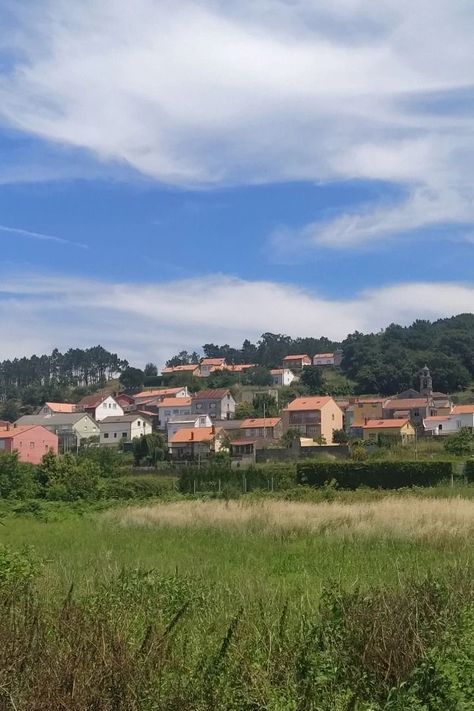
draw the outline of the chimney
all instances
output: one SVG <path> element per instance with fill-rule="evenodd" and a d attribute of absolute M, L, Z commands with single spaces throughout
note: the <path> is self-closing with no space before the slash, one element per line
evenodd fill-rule
<path fill-rule="evenodd" d="M 215 433 L 215 425 L 212 425 L 211 430 L 211 434 L 214 435 Z"/>
<path fill-rule="evenodd" d="M 368 417 L 364 417 L 364 425 L 367 425 L 368 421 Z"/>
<path fill-rule="evenodd" d="M 190 437 L 191 441 L 195 440 L 194 439 L 194 433 L 192 430 Z"/>

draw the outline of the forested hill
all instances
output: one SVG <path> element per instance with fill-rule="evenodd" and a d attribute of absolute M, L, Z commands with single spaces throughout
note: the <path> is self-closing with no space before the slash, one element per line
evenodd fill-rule
<path fill-rule="evenodd" d="M 117 354 L 110 353 L 101 346 L 85 349 L 70 349 L 64 354 L 55 349 L 50 355 L 26 357 L 0 362 L 0 399 L 4 404 L 10 400 L 18 401 L 25 405 L 37 406 L 48 400 L 57 401 L 75 401 L 82 395 L 103 385 L 111 378 L 116 377 L 128 366 L 128 362 L 119 358 Z M 13 419 L 14 412 L 4 412 L 3 417 Z M 10 408 L 15 408 L 13 403 Z"/>
<path fill-rule="evenodd" d="M 205 344 L 202 349 L 207 357 L 225 357 L 228 363 L 253 363 L 266 368 L 279 366 L 286 355 L 295 354 L 313 354 L 341 348 L 344 352 L 341 370 L 354 384 L 354 393 L 392 394 L 417 385 L 418 371 L 426 363 L 431 369 L 436 389 L 447 392 L 451 392 L 465 388 L 474 377 L 474 314 L 467 313 L 433 322 L 419 319 L 407 327 L 392 324 L 381 332 L 368 334 L 356 332 L 347 336 L 343 341 L 337 342 L 326 338 L 303 337 L 294 339 L 282 334 L 264 333 L 256 344 L 246 339 L 241 348 L 233 348 L 228 345 Z M 170 365 L 183 364 L 197 360 L 197 354 L 184 351 L 168 361 Z"/>

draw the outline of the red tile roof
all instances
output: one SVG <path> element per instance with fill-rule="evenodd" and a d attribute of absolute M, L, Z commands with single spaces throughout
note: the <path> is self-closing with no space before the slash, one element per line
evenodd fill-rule
<path fill-rule="evenodd" d="M 318 353 L 314 355 L 314 358 L 334 358 L 334 352 L 329 352 L 331 353 Z"/>
<path fill-rule="evenodd" d="M 192 397 L 176 397 L 174 398 L 164 398 L 158 405 L 158 407 L 163 408 L 167 408 L 190 407 L 192 403 Z"/>
<path fill-rule="evenodd" d="M 185 387 L 174 387 L 176 388 L 171 388 L 151 389 L 142 391 L 134 395 L 134 399 L 146 397 L 149 398 L 163 397 L 172 396 L 182 391 Z"/>
<path fill-rule="evenodd" d="M 168 374 L 184 372 L 193 372 L 199 369 L 199 365 L 195 364 L 188 364 L 186 365 L 182 365 L 167 367 L 162 370 L 162 374 Z"/>
<path fill-rule="evenodd" d="M 388 419 L 372 420 L 368 420 L 366 424 L 362 426 L 362 429 L 391 428 L 399 429 L 408 423 L 409 423 L 409 420 L 405 418 L 406 419 Z"/>
<path fill-rule="evenodd" d="M 208 427 L 203 428 L 184 428 L 180 429 L 174 434 L 172 436 L 169 441 L 172 444 L 185 444 L 195 442 L 200 442 L 200 443 L 213 440 L 217 434 L 219 434 L 223 431 L 222 428 Z"/>
<path fill-rule="evenodd" d="M 287 361 L 301 359 L 307 359 L 311 361 L 311 358 L 306 354 L 300 355 L 302 354 L 297 354 L 299 355 L 289 355 L 283 358 L 283 361 Z"/>
<path fill-rule="evenodd" d="M 204 358 L 202 359 L 201 360 L 201 365 L 218 366 L 222 366 L 225 362 L 226 358 Z"/>
<path fill-rule="evenodd" d="M 76 404 L 72 403 L 64 403 L 50 402 L 46 402 L 45 405 L 49 407 L 49 409 L 56 413 L 72 413 L 76 412 Z"/>
<path fill-rule="evenodd" d="M 79 406 L 85 408 L 94 408 L 101 404 L 102 402 L 110 396 L 110 393 L 103 393 L 101 394 L 98 393 L 86 396 L 79 401 Z"/>
<path fill-rule="evenodd" d="M 222 399 L 229 394 L 230 396 L 230 389 L 210 389 L 208 390 L 202 390 L 197 392 L 194 396 L 195 399 Z"/>
<path fill-rule="evenodd" d="M 317 396 L 313 396 L 311 397 L 301 397 L 297 398 L 288 404 L 285 410 L 290 412 L 295 411 L 306 411 L 319 410 L 333 400 L 330 396 L 325 396 L 321 397 Z"/>
<path fill-rule="evenodd" d="M 281 418 L 277 417 L 271 418 L 248 418 L 242 421 L 240 428 L 242 429 L 263 428 L 267 427 L 272 428 L 276 426 L 281 422 Z"/>
<path fill-rule="evenodd" d="M 22 426 L 14 427 L 8 430 L 2 431 L 0 435 L 0 439 L 11 439 L 21 435 L 28 431 L 39 427 L 44 430 L 49 434 L 50 434 L 48 430 L 40 425 L 24 425 Z"/>
<path fill-rule="evenodd" d="M 464 405 L 457 405 L 453 407 L 452 413 L 455 414 L 469 414 L 473 413 L 474 415 L 474 404 L 466 404 Z"/>
<path fill-rule="evenodd" d="M 384 405 L 384 409 L 391 410 L 409 410 L 417 408 L 430 407 L 430 401 L 425 397 L 419 397 L 421 398 L 404 399 L 400 399 L 394 398 L 387 401 Z"/>

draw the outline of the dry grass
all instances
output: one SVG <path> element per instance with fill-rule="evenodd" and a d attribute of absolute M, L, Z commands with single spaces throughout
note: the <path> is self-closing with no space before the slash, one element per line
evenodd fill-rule
<path fill-rule="evenodd" d="M 140 507 L 129 507 L 104 513 L 105 520 L 123 526 L 169 527 L 180 528 L 216 528 L 269 535 L 287 532 L 306 533 L 354 538 L 361 537 L 384 537 L 433 541 L 448 538 L 467 540 L 474 536 L 474 502 L 461 498 L 439 499 L 411 499 L 393 496 L 379 501 L 347 504 L 335 502 L 307 503 L 267 500 L 256 502 L 190 501 L 166 503 Z"/>

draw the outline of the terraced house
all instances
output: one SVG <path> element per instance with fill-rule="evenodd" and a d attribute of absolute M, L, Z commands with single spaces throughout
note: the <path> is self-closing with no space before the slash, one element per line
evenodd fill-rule
<path fill-rule="evenodd" d="M 313 396 L 311 397 L 299 397 L 289 403 L 282 413 L 283 423 L 283 430 L 294 429 L 298 430 L 302 436 L 314 439 L 324 438 L 327 444 L 332 444 L 334 430 L 343 429 L 343 412 L 331 396 Z"/>

